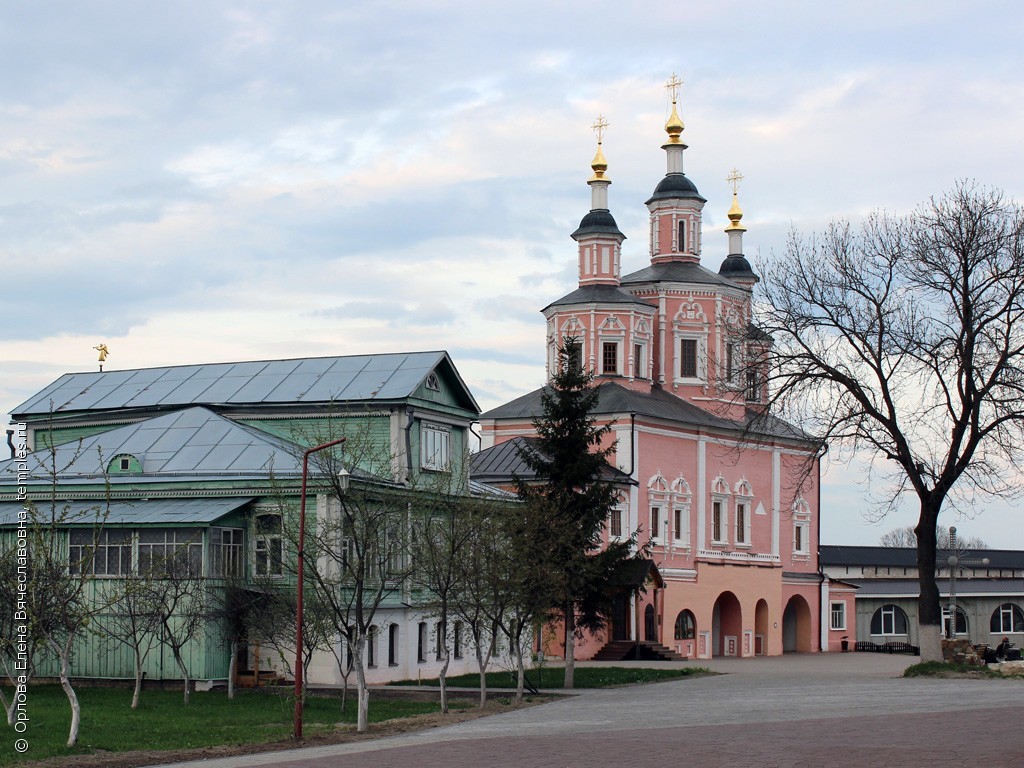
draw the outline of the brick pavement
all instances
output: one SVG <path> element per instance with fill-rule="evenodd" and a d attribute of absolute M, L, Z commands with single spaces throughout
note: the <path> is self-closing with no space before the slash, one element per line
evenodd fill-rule
<path fill-rule="evenodd" d="M 605 766 L 671 766 L 680 764 L 732 768 L 915 768 L 920 767 L 1021 768 L 1024 764 L 1024 706 L 1010 708 L 829 719 L 630 730 L 599 734 L 574 734 L 534 737 L 525 732 L 522 736 L 450 741 L 312 759 L 291 759 L 279 765 L 295 768 L 380 768 L 388 767 L 449 768 L 485 766 L 489 768 L 601 768 Z"/>

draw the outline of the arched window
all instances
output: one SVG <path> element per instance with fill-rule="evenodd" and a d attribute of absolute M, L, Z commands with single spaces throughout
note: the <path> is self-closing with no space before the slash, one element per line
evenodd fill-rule
<path fill-rule="evenodd" d="M 956 624 L 955 629 L 957 635 L 969 635 L 967 617 L 962 608 L 956 607 Z M 942 608 L 943 632 L 944 637 L 950 637 L 949 630 L 949 608 L 947 606 Z"/>
<path fill-rule="evenodd" d="M 1024 633 L 1024 613 L 1018 605 L 1011 603 L 1004 603 L 995 610 L 992 615 L 990 625 L 990 629 L 992 633 Z"/>
<path fill-rule="evenodd" d="M 376 656 L 377 634 L 377 629 L 376 625 L 371 625 L 367 634 L 366 647 L 366 659 L 368 667 L 376 667 Z"/>
<path fill-rule="evenodd" d="M 908 635 L 908 620 L 906 614 L 900 607 L 893 604 L 886 604 L 877 610 L 871 618 L 871 635 Z"/>
<path fill-rule="evenodd" d="M 390 666 L 397 666 L 398 660 L 399 625 L 393 622 L 389 628 L 389 639 L 388 662 Z"/>
<path fill-rule="evenodd" d="M 429 644 L 427 622 L 419 622 L 418 627 L 417 661 L 422 662 L 426 662 L 427 645 Z"/>
<path fill-rule="evenodd" d="M 676 640 L 694 639 L 695 635 L 696 624 L 694 616 L 690 610 L 683 610 L 678 615 L 675 624 L 675 629 L 674 636 Z"/>

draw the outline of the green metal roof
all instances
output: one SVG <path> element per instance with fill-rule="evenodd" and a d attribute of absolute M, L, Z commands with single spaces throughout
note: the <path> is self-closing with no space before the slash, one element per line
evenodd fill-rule
<path fill-rule="evenodd" d="M 68 502 L 58 502 L 54 510 L 48 503 L 37 503 L 41 517 L 47 520 L 52 513 L 58 515 L 62 525 L 92 525 L 101 519 L 106 526 L 149 525 L 211 524 L 252 501 L 251 498 L 159 499 L 131 501 L 114 501 L 107 503 L 102 500 L 79 500 Z M 0 507 L 0 527 L 17 525 L 19 512 L 24 508 L 21 502 L 1 502 Z"/>

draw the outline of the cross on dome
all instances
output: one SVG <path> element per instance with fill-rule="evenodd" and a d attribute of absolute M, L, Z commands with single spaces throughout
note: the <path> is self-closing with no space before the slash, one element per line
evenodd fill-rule
<path fill-rule="evenodd" d="M 596 134 L 598 143 L 601 144 L 603 140 L 604 131 L 609 127 L 610 124 L 604 116 L 599 114 L 592 126 L 591 126 L 595 133 Z"/>
<path fill-rule="evenodd" d="M 739 182 L 745 177 L 734 167 L 730 173 L 726 178 L 726 181 L 731 185 L 733 194 L 736 195 L 738 191 Z"/>
<path fill-rule="evenodd" d="M 673 103 L 677 102 L 678 93 L 683 81 L 673 72 L 665 86 L 669 93 Z"/>

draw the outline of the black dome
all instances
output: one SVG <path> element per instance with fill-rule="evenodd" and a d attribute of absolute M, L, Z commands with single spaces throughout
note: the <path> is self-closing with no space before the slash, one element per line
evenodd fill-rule
<path fill-rule="evenodd" d="M 707 202 L 699 193 L 694 183 L 681 173 L 668 173 L 657 186 L 651 198 L 647 200 L 646 204 L 663 199 L 696 199 L 702 202 Z"/>
<path fill-rule="evenodd" d="M 755 282 L 759 280 L 758 276 L 754 273 L 747 259 L 741 254 L 730 254 L 723 262 L 719 271 L 720 275 L 729 279 L 751 279 Z"/>
<path fill-rule="evenodd" d="M 571 234 L 572 238 L 578 240 L 582 235 L 595 234 L 611 234 L 626 239 L 619 229 L 612 215 L 608 209 L 594 209 L 585 215 L 576 231 Z"/>

